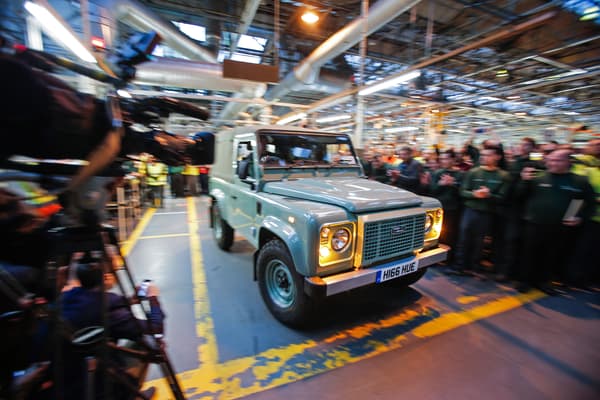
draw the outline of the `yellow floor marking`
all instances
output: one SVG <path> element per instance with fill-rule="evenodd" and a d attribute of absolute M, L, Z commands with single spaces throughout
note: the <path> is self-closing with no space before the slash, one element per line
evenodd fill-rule
<path fill-rule="evenodd" d="M 509 310 L 539 299 L 546 296 L 542 291 L 534 290 L 527 293 L 521 294 L 514 296 L 507 296 L 473 308 L 473 309 L 445 314 L 429 322 L 424 323 L 413 331 L 414 335 L 421 338 L 429 337 L 441 334 L 459 327 Z"/>
<path fill-rule="evenodd" d="M 174 237 L 178 237 L 189 236 L 189 233 L 178 233 L 174 234 L 170 234 L 156 235 L 142 236 L 137 239 L 139 240 L 152 239 L 169 238 Z"/>
<path fill-rule="evenodd" d="M 127 257 L 135 244 L 148 224 L 156 210 L 152 208 L 148 208 L 134 230 L 129 237 L 129 239 L 125 241 L 121 244 L 121 253 L 123 257 Z"/>
<path fill-rule="evenodd" d="M 210 306 L 202 255 L 200 243 L 201 243 L 198 233 L 198 226 L 196 209 L 194 197 L 187 197 L 188 223 L 189 234 L 193 288 L 194 305 L 195 309 L 196 331 L 197 336 L 203 339 L 204 343 L 200 344 L 198 348 L 199 362 L 199 367 L 203 366 L 213 368 L 218 362 L 218 350 L 213 321 L 210 312 Z"/>
<path fill-rule="evenodd" d="M 478 300 L 480 298 L 477 296 L 461 296 L 456 299 L 456 301 L 460 304 L 469 304 Z"/>
<path fill-rule="evenodd" d="M 296 381 L 375 356 L 402 347 L 411 335 L 420 338 L 435 336 L 473 322 L 505 312 L 546 296 L 542 292 L 533 291 L 529 293 L 503 297 L 472 309 L 446 314 L 423 323 L 410 331 L 384 339 L 373 339 L 370 335 L 398 325 L 408 324 L 420 317 L 426 316 L 431 312 L 427 305 L 421 305 L 421 309 L 410 309 L 385 319 L 345 330 L 321 341 L 308 340 L 304 342 L 267 350 L 254 356 L 235 359 L 214 366 L 202 365 L 197 369 L 178 374 L 179 380 L 187 396 L 195 396 L 199 399 L 232 399 L 245 396 Z M 167 400 L 171 395 L 163 378 L 146 383 L 157 387 L 159 398 Z M 355 342 L 362 339 L 367 341 L 363 343 L 364 352 L 353 352 L 351 346 Z"/>

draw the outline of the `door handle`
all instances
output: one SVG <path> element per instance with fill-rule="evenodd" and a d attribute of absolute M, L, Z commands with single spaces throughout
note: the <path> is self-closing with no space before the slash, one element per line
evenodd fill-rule
<path fill-rule="evenodd" d="M 237 196 L 233 195 L 230 197 L 235 200 L 237 199 Z"/>

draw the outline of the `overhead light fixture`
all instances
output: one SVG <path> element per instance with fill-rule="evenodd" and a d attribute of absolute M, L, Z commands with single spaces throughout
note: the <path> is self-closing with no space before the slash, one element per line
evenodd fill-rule
<path fill-rule="evenodd" d="M 586 9 L 585 9 L 583 14 L 579 19 L 580 21 L 584 21 L 596 19 L 596 18 L 600 17 L 600 8 L 596 6 L 593 6 Z"/>
<path fill-rule="evenodd" d="M 528 114 L 525 112 L 515 112 L 515 115 L 518 116 L 525 116 Z"/>
<path fill-rule="evenodd" d="M 481 97 L 481 100 L 496 101 L 500 101 L 501 99 L 497 97 L 491 96 L 485 96 Z"/>
<path fill-rule="evenodd" d="M 105 43 L 104 39 L 103 39 L 99 37 L 92 37 L 91 39 L 91 43 L 94 48 L 104 50 L 106 49 Z"/>
<path fill-rule="evenodd" d="M 281 119 L 276 122 L 276 125 L 284 125 L 289 123 L 295 121 L 305 118 L 306 118 L 307 114 L 303 112 L 298 113 L 288 116 Z"/>
<path fill-rule="evenodd" d="M 519 95 L 510 95 L 506 97 L 506 99 L 511 100 L 517 100 L 521 98 Z"/>
<path fill-rule="evenodd" d="M 117 92 L 118 96 L 123 97 L 121 98 L 126 98 L 130 99 L 132 98 L 131 94 L 127 91 L 123 89 L 118 89 Z"/>
<path fill-rule="evenodd" d="M 317 123 L 327 123 L 334 122 L 351 119 L 353 117 L 349 114 L 338 114 L 340 115 L 335 115 L 319 118 L 314 121 Z"/>
<path fill-rule="evenodd" d="M 30 1 L 26 1 L 24 6 L 28 12 L 36 18 L 45 32 L 55 41 L 63 45 L 84 61 L 92 63 L 97 63 L 96 59 L 74 34 L 61 20 L 60 16 L 56 15 L 50 11 L 50 6 L 44 1 L 37 0 L 37 2 L 41 2 L 44 6 Z"/>
<path fill-rule="evenodd" d="M 319 16 L 315 13 L 313 11 L 307 10 L 302 14 L 301 18 L 305 23 L 312 24 L 316 23 L 319 19 Z"/>
<path fill-rule="evenodd" d="M 419 129 L 416 127 L 412 127 L 408 126 L 410 127 L 404 127 L 388 128 L 383 131 L 386 133 L 394 133 L 405 132 L 417 130 Z"/>
<path fill-rule="evenodd" d="M 509 74 L 508 70 L 504 69 L 503 69 L 496 71 L 496 77 L 505 77 L 509 76 Z"/>
<path fill-rule="evenodd" d="M 420 76 L 421 74 L 420 70 L 415 70 L 397 76 L 389 79 L 384 78 L 383 80 L 367 86 L 363 89 L 357 93 L 361 96 L 365 96 L 379 91 L 384 90 L 389 88 L 409 81 Z"/>

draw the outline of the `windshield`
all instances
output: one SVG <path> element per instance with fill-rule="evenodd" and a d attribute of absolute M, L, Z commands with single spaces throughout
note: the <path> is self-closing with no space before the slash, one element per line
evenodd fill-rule
<path fill-rule="evenodd" d="M 259 163 L 266 168 L 273 167 L 277 168 L 286 167 L 332 167 L 336 166 L 351 167 L 359 167 L 350 139 L 345 135 L 300 134 L 259 132 Z"/>

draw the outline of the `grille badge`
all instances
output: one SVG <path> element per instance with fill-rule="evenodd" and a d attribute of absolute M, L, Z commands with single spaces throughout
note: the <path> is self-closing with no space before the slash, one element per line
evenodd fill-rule
<path fill-rule="evenodd" d="M 393 235 L 398 235 L 402 234 L 405 230 L 403 226 L 394 226 L 393 228 L 392 226 L 391 233 Z"/>

